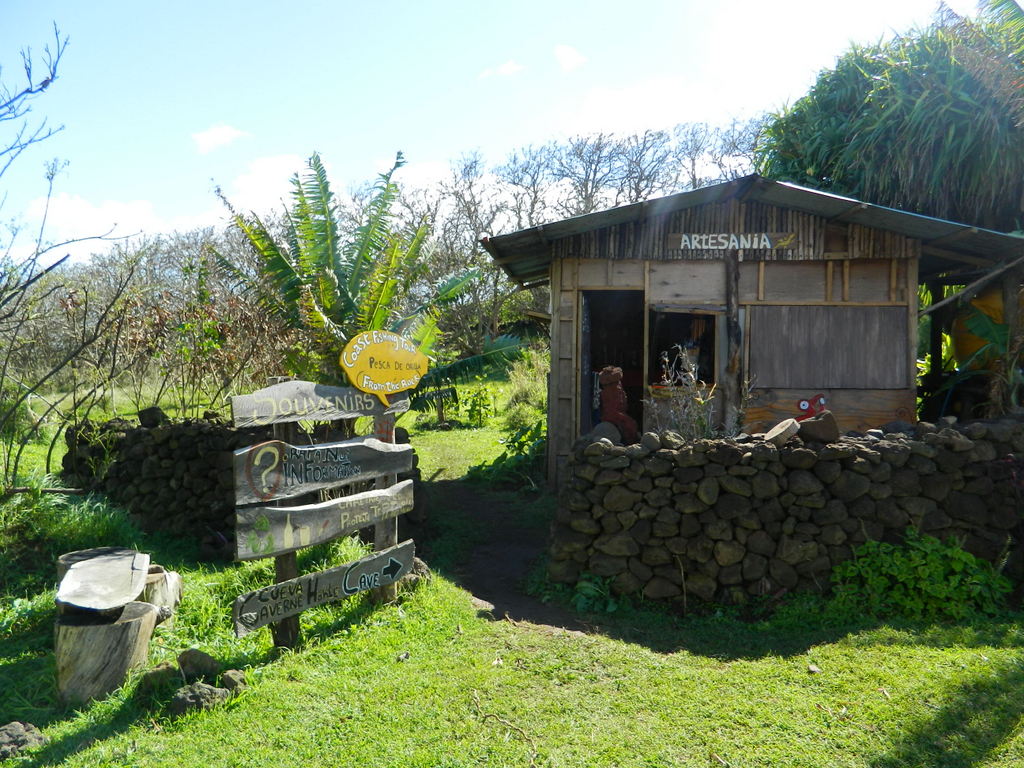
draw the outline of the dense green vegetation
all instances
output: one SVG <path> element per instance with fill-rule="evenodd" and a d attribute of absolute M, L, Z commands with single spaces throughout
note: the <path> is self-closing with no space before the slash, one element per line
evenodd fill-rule
<path fill-rule="evenodd" d="M 930 28 L 908 33 L 874 45 L 853 45 L 832 68 L 821 73 L 809 93 L 767 121 L 758 150 L 757 166 L 760 173 L 879 204 L 1004 231 L 1021 230 L 1024 183 L 1024 111 L 1020 85 L 1024 67 L 1024 11 L 1012 0 L 985 0 L 977 20 L 964 19 L 950 12 L 940 13 Z"/>

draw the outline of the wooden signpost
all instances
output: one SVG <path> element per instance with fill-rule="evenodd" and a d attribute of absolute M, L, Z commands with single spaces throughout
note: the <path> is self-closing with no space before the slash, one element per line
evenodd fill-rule
<path fill-rule="evenodd" d="M 237 427 L 251 427 L 304 421 L 329 421 L 404 412 L 409 408 L 408 396 L 398 396 L 385 405 L 378 397 L 353 388 L 337 387 L 302 381 L 284 381 L 247 395 L 235 396 L 231 398 L 233 424 Z"/>
<path fill-rule="evenodd" d="M 238 637 L 270 623 L 276 646 L 293 647 L 298 641 L 298 614 L 306 609 L 372 589 L 376 600 L 393 599 L 396 581 L 410 570 L 414 554 L 412 540 L 397 544 L 397 516 L 413 509 L 413 481 L 397 482 L 397 474 L 413 468 L 413 452 L 410 446 L 394 444 L 395 414 L 408 410 L 409 398 L 391 388 L 371 394 L 351 388 L 332 387 L 299 381 L 283 381 L 251 394 L 232 398 L 233 419 L 237 428 L 272 424 L 275 439 L 234 452 L 236 503 L 236 557 L 239 561 L 274 556 L 276 584 L 236 598 L 233 613 Z M 375 553 L 358 561 L 316 573 L 298 575 L 295 553 L 298 549 L 349 535 L 369 525 L 375 525 Z M 362 416 L 374 416 L 373 437 L 309 446 L 296 446 L 297 421 L 350 419 Z M 299 497 L 373 478 L 375 489 L 304 505 Z M 401 360 L 388 362 L 386 354 L 375 361 L 394 371 L 410 353 L 400 344 Z M 284 504 L 284 499 L 294 499 L 292 507 Z"/>
<path fill-rule="evenodd" d="M 236 509 L 236 560 L 248 560 L 278 555 L 352 534 L 363 528 L 404 514 L 413 508 L 413 484 L 411 480 L 405 480 L 393 486 L 329 500 L 314 504 L 292 507 L 254 506 Z"/>
<path fill-rule="evenodd" d="M 360 592 L 393 584 L 411 570 L 414 554 L 414 542 L 407 540 L 401 544 L 370 555 L 357 561 L 316 573 L 305 575 L 242 595 L 235 600 L 233 614 L 236 636 L 242 636 L 260 627 L 300 613 L 307 609 L 352 596 Z"/>
<path fill-rule="evenodd" d="M 405 472 L 412 469 L 413 450 L 411 446 L 386 443 L 372 437 L 310 446 L 293 446 L 281 441 L 270 441 L 238 450 L 234 452 L 235 504 L 246 504 L 291 498 L 322 489 L 373 478 L 386 474 Z"/>

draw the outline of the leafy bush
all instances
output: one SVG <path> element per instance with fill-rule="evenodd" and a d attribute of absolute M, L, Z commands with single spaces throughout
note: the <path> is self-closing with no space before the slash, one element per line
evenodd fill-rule
<path fill-rule="evenodd" d="M 611 591 L 609 577 L 600 577 L 584 571 L 575 585 L 574 590 L 569 602 L 576 611 L 583 613 L 614 613 L 620 606 L 620 601 Z"/>
<path fill-rule="evenodd" d="M 470 481 L 483 482 L 494 485 L 520 485 L 524 483 L 536 488 L 543 475 L 546 450 L 546 422 L 542 419 L 508 435 L 501 441 L 505 447 L 503 453 L 492 461 L 470 467 L 466 476 Z"/>
<path fill-rule="evenodd" d="M 532 347 L 525 350 L 512 364 L 508 372 L 509 386 L 509 394 L 504 416 L 505 430 L 511 434 L 530 426 L 546 417 L 547 377 L 550 366 L 550 356 L 547 350 Z"/>
<path fill-rule="evenodd" d="M 908 529 L 902 546 L 871 540 L 856 549 L 854 559 L 840 564 L 833 570 L 835 607 L 845 613 L 864 612 L 877 617 L 898 615 L 914 619 L 961 619 L 980 614 L 997 614 L 1002 609 L 1004 597 L 1010 590 L 1010 582 L 988 563 L 966 552 L 952 540 L 944 542 Z"/>
<path fill-rule="evenodd" d="M 464 410 L 468 419 L 473 425 L 480 427 L 484 426 L 484 421 L 494 413 L 494 396 L 493 389 L 484 383 L 479 385 L 463 393 L 459 405 L 460 410 Z"/>

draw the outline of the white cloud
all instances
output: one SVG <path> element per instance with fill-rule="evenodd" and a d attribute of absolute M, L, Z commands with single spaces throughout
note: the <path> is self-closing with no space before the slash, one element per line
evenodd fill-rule
<path fill-rule="evenodd" d="M 216 124 L 203 131 L 191 135 L 200 154 L 207 154 L 218 148 L 229 145 L 238 139 L 249 134 L 226 124 Z"/>
<path fill-rule="evenodd" d="M 561 44 L 554 47 L 554 55 L 562 71 L 568 72 L 578 68 L 587 62 L 587 58 L 581 54 L 578 50 L 573 47 L 568 45 Z"/>
<path fill-rule="evenodd" d="M 291 187 L 290 179 L 297 173 L 301 174 L 306 167 L 306 160 L 298 155 L 287 154 L 257 158 L 250 162 L 246 170 L 223 187 L 225 194 L 234 207 L 241 212 L 253 211 L 262 214 L 268 211 L 281 209 L 283 202 L 288 203 Z"/>
<path fill-rule="evenodd" d="M 688 101 L 683 95 L 694 87 L 682 77 L 663 77 L 633 83 L 620 88 L 600 87 L 591 88 L 577 101 L 564 103 L 559 106 L 560 115 L 556 116 L 554 122 L 564 135 L 585 134 L 600 132 L 630 132 L 669 127 L 677 123 L 695 118 L 687 107 Z"/>
<path fill-rule="evenodd" d="M 511 59 L 496 67 L 484 69 L 478 76 L 480 80 L 488 78 L 495 75 L 504 77 L 513 75 L 525 69 L 525 67 L 514 60 Z"/>

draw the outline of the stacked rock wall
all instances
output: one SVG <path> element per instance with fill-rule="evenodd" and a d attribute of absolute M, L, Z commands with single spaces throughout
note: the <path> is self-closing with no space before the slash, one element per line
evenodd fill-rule
<path fill-rule="evenodd" d="M 1022 578 L 1021 550 L 1015 546 L 1024 534 L 1019 496 L 1024 465 L 1010 454 L 1024 452 L 1024 422 L 1004 421 L 940 428 L 922 423 L 904 433 L 875 431 L 871 436 L 842 438 L 828 445 L 804 443 L 796 436 L 781 447 L 753 437 L 686 444 L 674 433 L 646 433 L 639 444 L 621 447 L 606 440 L 578 442 L 569 458 L 569 480 L 562 492 L 550 544 L 549 577 L 573 584 L 583 571 L 611 579 L 615 592 L 657 598 L 687 597 L 707 601 L 741 602 L 751 595 L 772 594 L 784 589 L 827 590 L 832 566 L 850 558 L 855 547 L 868 540 L 900 541 L 909 526 L 941 539 L 955 537 L 967 551 L 992 562 L 1005 563 L 1009 576 Z"/>
<path fill-rule="evenodd" d="M 162 419 L 150 426 L 142 426 L 118 419 L 99 425 L 87 423 L 68 429 L 66 436 L 69 450 L 64 459 L 64 478 L 67 483 L 104 491 L 116 502 L 129 510 L 144 530 L 162 530 L 181 535 L 188 534 L 201 540 L 208 537 L 221 538 L 234 529 L 233 450 L 269 439 L 269 429 L 237 430 L 215 420 L 191 420 L 169 423 Z"/>

